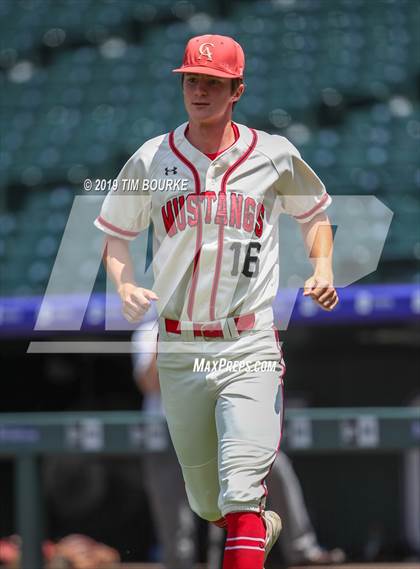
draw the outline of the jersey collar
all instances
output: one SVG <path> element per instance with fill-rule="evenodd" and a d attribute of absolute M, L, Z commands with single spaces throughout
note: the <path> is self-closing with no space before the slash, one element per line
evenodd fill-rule
<path fill-rule="evenodd" d="M 189 122 L 185 122 L 177 127 L 174 132 L 174 143 L 178 150 L 191 162 L 199 169 L 207 169 L 212 162 L 207 156 L 192 145 L 185 136 L 184 132 Z M 252 142 L 252 132 L 247 126 L 236 123 L 239 133 L 239 137 L 235 143 L 216 157 L 213 162 L 222 161 L 228 165 L 232 164 L 242 156 L 248 149 Z"/>

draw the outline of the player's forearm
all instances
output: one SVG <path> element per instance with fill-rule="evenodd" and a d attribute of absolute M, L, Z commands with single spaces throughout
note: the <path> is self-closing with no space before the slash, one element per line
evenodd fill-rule
<path fill-rule="evenodd" d="M 113 280 L 122 302 L 122 310 L 123 314 L 129 322 L 138 322 L 150 307 L 152 300 L 159 300 L 157 295 L 152 291 L 138 286 L 135 279 L 133 265 L 127 241 L 118 238 L 108 237 L 104 254 L 104 261 L 107 272 Z"/>
<path fill-rule="evenodd" d="M 333 245 L 333 232 L 328 217 L 325 213 L 321 213 L 314 218 L 309 222 L 301 225 L 301 229 L 305 243 L 308 256 L 313 266 L 315 272 L 328 272 L 332 273 Z"/>
<path fill-rule="evenodd" d="M 113 281 L 118 292 L 122 284 L 130 284 L 137 286 L 135 279 L 133 265 L 129 249 L 129 245 L 127 241 L 118 238 L 108 237 L 106 243 L 104 258 L 104 262 L 107 273 Z"/>

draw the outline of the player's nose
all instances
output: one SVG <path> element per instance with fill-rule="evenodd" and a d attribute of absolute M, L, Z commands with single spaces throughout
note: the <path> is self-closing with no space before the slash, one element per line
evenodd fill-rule
<path fill-rule="evenodd" d="M 202 79 L 200 79 L 196 82 L 195 87 L 195 94 L 200 95 L 207 94 L 207 87 L 206 82 Z"/>

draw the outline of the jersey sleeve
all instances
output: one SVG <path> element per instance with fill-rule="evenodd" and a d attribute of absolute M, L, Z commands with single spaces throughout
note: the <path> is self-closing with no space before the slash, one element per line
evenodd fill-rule
<path fill-rule="evenodd" d="M 322 181 L 302 158 L 299 152 L 291 143 L 287 141 L 287 154 L 286 158 L 283 162 L 286 166 L 283 170 L 276 185 L 276 189 L 281 201 L 282 210 L 286 213 L 295 218 L 298 222 L 303 223 L 310 221 L 313 217 L 326 209 L 332 201 Z"/>
<path fill-rule="evenodd" d="M 94 222 L 95 226 L 106 233 L 113 236 L 128 240 L 132 240 L 144 229 L 148 227 L 150 219 L 151 198 L 148 191 L 142 189 L 145 172 L 145 165 L 140 152 L 138 150 L 127 162 L 118 175 L 116 189 L 109 192 L 104 201 L 99 215 Z"/>

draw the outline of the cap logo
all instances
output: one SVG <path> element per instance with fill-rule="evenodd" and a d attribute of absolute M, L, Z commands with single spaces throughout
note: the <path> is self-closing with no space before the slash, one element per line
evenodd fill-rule
<path fill-rule="evenodd" d="M 213 60 L 212 53 L 210 49 L 210 47 L 214 47 L 214 43 L 204 43 L 199 46 L 199 50 L 200 56 L 206 56 L 208 61 L 212 61 Z M 201 60 L 201 57 L 197 58 Z"/>

